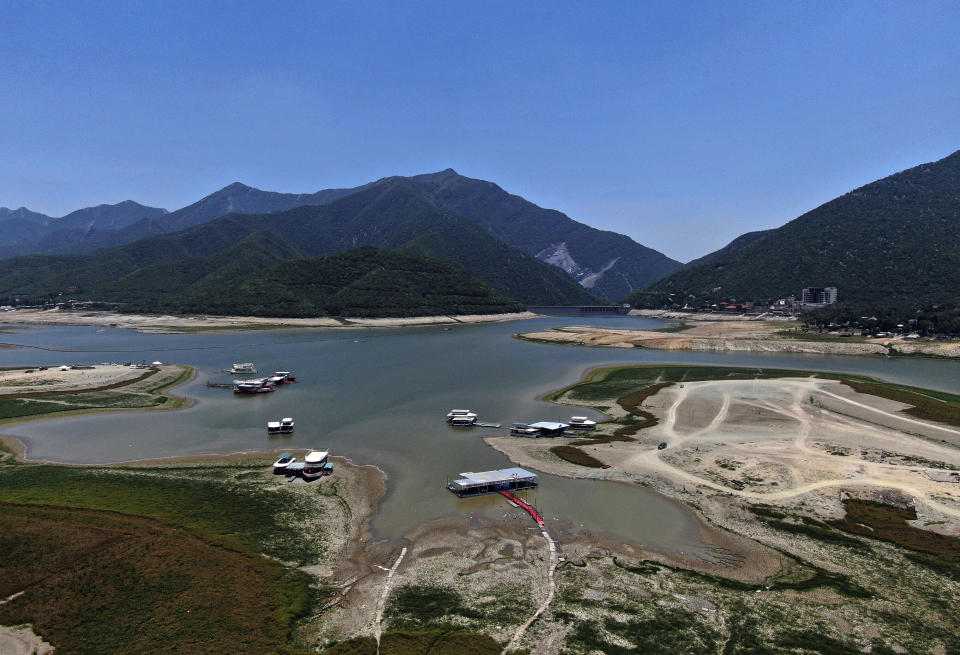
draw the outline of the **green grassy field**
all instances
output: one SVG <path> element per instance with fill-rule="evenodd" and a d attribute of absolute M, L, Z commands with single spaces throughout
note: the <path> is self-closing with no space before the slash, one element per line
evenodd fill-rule
<path fill-rule="evenodd" d="M 0 597 L 26 592 L 0 607 L 0 625 L 33 624 L 37 632 L 64 653 L 299 653 L 293 627 L 317 602 L 313 579 L 296 568 L 297 563 L 313 562 L 324 555 L 323 529 L 312 529 L 309 535 L 294 528 L 297 518 L 317 514 L 318 504 L 308 495 L 273 491 L 267 462 L 256 460 L 212 466 L 145 468 L 52 466 L 17 463 L 6 450 L 0 462 Z M 333 485 L 316 486 L 316 494 L 336 495 Z"/>

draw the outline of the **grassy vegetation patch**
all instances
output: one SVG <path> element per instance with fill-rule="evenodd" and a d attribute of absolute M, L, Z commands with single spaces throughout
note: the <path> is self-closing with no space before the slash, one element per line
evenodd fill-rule
<path fill-rule="evenodd" d="M 62 653 L 290 653 L 292 622 L 310 608 L 309 577 L 267 559 L 229 547 L 168 524 L 138 516 L 63 507 L 39 507 L 0 504 L 0 575 L 5 591 L 25 591 L 0 607 L 0 625 L 30 624 Z M 37 540 L 37 531 L 46 532 L 48 538 Z"/>
<path fill-rule="evenodd" d="M 498 655 L 502 650 L 502 645 L 486 635 L 476 633 L 460 632 L 426 631 L 414 632 L 392 631 L 384 634 L 381 639 L 380 655 Z M 323 651 L 323 655 L 375 655 L 377 651 L 376 640 L 371 637 L 357 637 L 329 647 Z"/>
<path fill-rule="evenodd" d="M 56 505 L 115 511 L 156 518 L 189 528 L 202 535 L 213 536 L 228 540 L 240 548 L 266 553 L 283 560 L 304 563 L 318 557 L 316 540 L 291 536 L 279 537 L 288 532 L 281 517 L 283 511 L 297 512 L 297 503 L 306 503 L 307 499 L 290 495 L 279 496 L 268 489 L 246 483 L 241 493 L 231 479 L 231 475 L 244 469 L 240 466 L 175 469 L 110 469 L 32 465 L 0 467 L 0 501 L 25 504 Z"/>
<path fill-rule="evenodd" d="M 604 463 L 574 446 L 568 445 L 559 445 L 550 448 L 550 452 L 567 461 L 577 465 L 594 468 L 601 468 L 605 466 Z"/>
<path fill-rule="evenodd" d="M 836 529 L 831 528 L 829 524 L 809 517 L 791 517 L 784 513 L 761 506 L 749 507 L 751 512 L 765 519 L 765 524 L 772 528 L 794 534 L 805 536 L 834 545 L 846 547 L 861 551 L 870 549 L 863 541 L 846 535 Z"/>
<path fill-rule="evenodd" d="M 913 406 L 902 412 L 918 418 L 960 427 L 960 396 L 943 392 L 915 389 L 896 385 L 864 382 L 852 380 L 846 380 L 842 382 L 859 393 L 874 395 Z"/>
<path fill-rule="evenodd" d="M 426 585 L 404 585 L 391 593 L 385 612 L 385 617 L 393 630 L 413 630 L 434 627 L 449 628 L 448 622 L 443 619 L 457 616 L 474 619 L 483 618 L 482 613 L 465 605 L 460 594 L 452 589 Z"/>
<path fill-rule="evenodd" d="M 648 329 L 645 331 L 665 333 L 679 333 L 691 329 L 696 326 L 692 323 L 673 323 L 666 327 Z"/>
<path fill-rule="evenodd" d="M 615 434 L 611 435 L 599 435 L 596 437 L 586 437 L 574 440 L 569 442 L 568 445 L 575 446 L 605 444 L 615 442 L 631 442 L 636 441 L 636 439 L 622 434 Z"/>
<path fill-rule="evenodd" d="M 651 618 L 639 618 L 621 621 L 611 618 L 600 621 L 580 621 L 567 638 L 565 645 L 574 652 L 601 652 L 607 655 L 634 655 L 641 653 L 699 654 L 713 651 L 715 645 L 720 639 L 720 634 L 688 611 L 663 609 Z M 621 642 L 627 642 L 631 646 L 624 646 Z"/>
<path fill-rule="evenodd" d="M 829 521 L 830 525 L 845 531 L 897 544 L 912 550 L 939 556 L 954 562 L 960 562 L 960 539 L 915 527 L 906 522 L 917 518 L 915 508 L 902 508 L 864 500 L 848 499 L 843 502 L 847 513 L 843 519 Z"/>

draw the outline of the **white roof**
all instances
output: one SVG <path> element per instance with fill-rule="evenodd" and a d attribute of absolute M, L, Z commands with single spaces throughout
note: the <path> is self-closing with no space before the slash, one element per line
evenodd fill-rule
<path fill-rule="evenodd" d="M 558 430 L 563 429 L 570 426 L 567 424 L 555 422 L 538 422 L 536 423 L 529 424 L 529 427 L 541 429 L 554 430 Z"/>
<path fill-rule="evenodd" d="M 313 463 L 320 462 L 328 457 L 328 451 L 310 451 L 304 458 L 304 462 Z"/>
<path fill-rule="evenodd" d="M 282 422 L 293 422 L 293 418 L 287 417 L 281 419 Z"/>
<path fill-rule="evenodd" d="M 465 483 L 488 483 L 513 479 L 515 478 L 526 479 L 536 479 L 537 475 L 531 472 L 521 468 L 508 468 L 499 470 L 480 472 L 464 472 L 459 474 L 464 477 L 456 482 Z"/>
<path fill-rule="evenodd" d="M 280 426 L 280 422 L 272 421 L 267 423 L 268 428 L 271 427 L 278 427 Z"/>
<path fill-rule="evenodd" d="M 573 416 L 575 417 L 571 417 L 571 421 L 574 422 L 580 422 L 587 421 L 589 417 L 581 416 Z"/>
<path fill-rule="evenodd" d="M 448 413 L 451 415 L 466 414 L 470 413 L 470 409 L 453 409 Z"/>

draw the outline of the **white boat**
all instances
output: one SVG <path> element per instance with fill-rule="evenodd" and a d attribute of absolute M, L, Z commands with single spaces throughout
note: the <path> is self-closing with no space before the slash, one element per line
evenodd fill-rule
<path fill-rule="evenodd" d="M 467 409 L 451 409 L 446 416 L 446 421 L 451 422 L 455 417 L 462 416 L 472 416 L 476 417 L 476 414 Z"/>
<path fill-rule="evenodd" d="M 454 426 L 471 426 L 475 424 L 477 420 L 477 415 L 473 413 L 466 413 L 468 414 L 455 415 L 447 421 Z"/>
<path fill-rule="evenodd" d="M 304 466 L 302 473 L 304 479 L 309 480 L 316 479 L 332 472 L 332 465 L 328 461 L 329 451 L 310 450 L 304 458 Z"/>
<path fill-rule="evenodd" d="M 275 386 L 266 379 L 252 379 L 248 380 L 234 380 L 234 393 L 241 394 L 252 394 L 270 392 L 275 391 Z"/>
<path fill-rule="evenodd" d="M 290 451 L 285 453 L 281 454 L 277 461 L 274 463 L 273 468 L 274 473 L 283 473 L 289 464 L 293 463 L 296 459 Z"/>
<path fill-rule="evenodd" d="M 511 427 L 510 434 L 514 436 L 518 436 L 534 438 L 539 437 L 539 429 L 530 427 L 527 423 L 514 423 Z"/>
<path fill-rule="evenodd" d="M 281 433 L 281 423 L 278 421 L 271 421 L 267 423 L 267 434 L 277 434 Z"/>
<path fill-rule="evenodd" d="M 597 422 L 588 419 L 588 417 L 576 416 L 570 418 L 569 429 L 574 430 L 592 430 L 596 429 Z"/>
<path fill-rule="evenodd" d="M 232 367 L 229 372 L 232 374 L 255 374 L 258 372 L 253 363 L 247 362 L 249 363 L 234 363 Z"/>
<path fill-rule="evenodd" d="M 291 383 L 296 381 L 295 376 L 291 372 L 287 371 L 278 371 L 274 373 L 274 376 L 278 376 L 282 377 L 283 383 Z"/>
<path fill-rule="evenodd" d="M 279 424 L 279 431 L 282 433 L 290 433 L 294 432 L 294 422 L 293 418 L 287 417 L 286 418 L 282 418 Z"/>

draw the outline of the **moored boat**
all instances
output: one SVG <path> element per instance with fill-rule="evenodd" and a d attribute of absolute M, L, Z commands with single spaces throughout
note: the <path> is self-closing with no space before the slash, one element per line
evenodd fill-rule
<path fill-rule="evenodd" d="M 313 480 L 332 472 L 332 465 L 328 461 L 329 451 L 310 450 L 304 458 L 304 467 L 302 471 L 302 476 L 307 480 Z"/>
<path fill-rule="evenodd" d="M 477 415 L 468 409 L 451 409 L 446 416 L 447 422 L 453 422 L 453 419 L 457 417 L 470 416 L 476 417 Z"/>
<path fill-rule="evenodd" d="M 271 421 L 267 423 L 267 434 L 279 434 L 281 431 L 281 423 L 278 421 Z"/>
<path fill-rule="evenodd" d="M 571 417 L 568 429 L 575 430 L 592 430 L 596 429 L 597 423 L 584 416 L 575 416 Z"/>
<path fill-rule="evenodd" d="M 471 426 L 477 423 L 477 415 L 473 413 L 469 413 L 467 414 L 457 415 L 448 420 L 452 426 Z"/>
<path fill-rule="evenodd" d="M 266 379 L 253 379 L 249 380 L 234 380 L 234 393 L 243 394 L 252 394 L 270 392 L 275 391 L 275 386 Z"/>
<path fill-rule="evenodd" d="M 282 453 L 273 466 L 273 471 L 278 474 L 286 472 L 287 467 L 294 462 L 296 458 L 290 452 Z"/>
<path fill-rule="evenodd" d="M 234 363 L 232 367 L 229 372 L 232 374 L 255 374 L 258 372 L 253 363 L 248 362 L 246 363 Z"/>
<path fill-rule="evenodd" d="M 287 417 L 280 420 L 279 425 L 279 431 L 282 433 L 294 433 L 294 422 L 293 418 Z"/>

